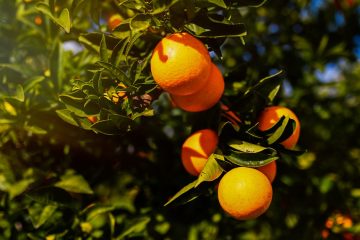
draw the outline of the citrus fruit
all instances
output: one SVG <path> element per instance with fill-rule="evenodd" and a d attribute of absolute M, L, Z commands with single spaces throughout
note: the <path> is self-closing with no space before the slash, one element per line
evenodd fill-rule
<path fill-rule="evenodd" d="M 108 26 L 109 30 L 113 31 L 114 29 L 120 25 L 123 19 L 119 14 L 113 14 L 113 16 L 112 14 L 108 20 Z"/>
<path fill-rule="evenodd" d="M 193 112 L 197 112 L 204 111 L 214 106 L 220 99 L 224 91 L 224 80 L 220 71 L 216 65 L 212 64 L 210 75 L 204 87 L 198 91 L 192 94 L 183 96 L 175 95 L 171 95 L 174 102 L 178 107 L 186 111 Z"/>
<path fill-rule="evenodd" d="M 263 166 L 256 168 L 258 170 L 264 174 L 272 183 L 274 179 L 275 179 L 277 167 L 276 169 L 276 162 L 274 161 L 271 162 Z"/>
<path fill-rule="evenodd" d="M 175 33 L 164 38 L 158 43 L 153 52 L 150 64 L 153 78 L 161 88 L 170 93 L 178 95 L 188 95 L 200 90 L 205 84 L 208 78 L 210 72 L 211 64 L 210 56 L 204 44 L 193 36 L 187 33 Z"/>
<path fill-rule="evenodd" d="M 197 131 L 189 136 L 185 141 L 182 146 L 181 157 L 183 165 L 187 172 L 194 176 L 198 176 L 204 167 L 209 157 L 215 150 L 217 146 L 218 141 L 218 137 L 215 131 L 208 129 L 204 129 Z"/>
<path fill-rule="evenodd" d="M 253 219 L 264 213 L 270 205 L 272 198 L 272 187 L 270 182 L 264 174 L 254 168 L 238 167 L 231 170 L 224 175 L 220 181 L 218 191 L 218 198 L 220 205 L 224 211 L 237 220 L 242 220 Z"/>
<path fill-rule="evenodd" d="M 273 106 L 269 107 L 266 107 L 261 113 L 258 120 L 259 124 L 258 127 L 261 131 L 265 131 L 269 129 L 275 125 L 280 119 L 283 116 L 288 116 L 289 118 L 294 120 L 296 124 L 294 132 L 287 139 L 280 143 L 281 144 L 287 149 L 291 149 L 295 146 L 298 141 L 300 133 L 300 123 L 296 115 L 289 109 L 285 107 L 279 106 Z"/>

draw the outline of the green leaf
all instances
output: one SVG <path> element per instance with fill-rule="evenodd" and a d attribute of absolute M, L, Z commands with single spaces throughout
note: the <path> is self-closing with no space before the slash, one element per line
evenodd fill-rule
<path fill-rule="evenodd" d="M 202 182 L 207 181 L 213 181 L 220 177 L 223 171 L 224 171 L 218 163 L 216 159 L 214 158 L 214 154 L 212 154 L 208 159 L 205 165 L 198 178 L 196 183 L 195 188 L 199 186 Z"/>
<path fill-rule="evenodd" d="M 24 179 L 22 180 L 21 180 L 12 185 L 10 189 L 9 190 L 9 198 L 12 199 L 21 194 L 31 185 L 34 181 L 34 179 Z"/>
<path fill-rule="evenodd" d="M 266 131 L 269 132 L 270 132 L 274 131 L 267 139 L 267 143 L 270 145 L 276 143 L 281 142 L 291 136 L 291 135 L 294 131 L 296 127 L 296 123 L 295 120 L 289 118 L 289 116 L 283 116 L 278 122 L 278 123 L 274 125 L 275 126 L 270 129 Z"/>
<path fill-rule="evenodd" d="M 24 102 L 25 97 L 24 92 L 24 90 L 23 88 L 20 84 L 16 86 L 16 95 L 12 97 L 15 99 L 21 102 Z"/>
<path fill-rule="evenodd" d="M 37 203 L 38 206 L 33 206 L 28 209 L 31 220 L 35 229 L 37 229 L 41 227 L 46 221 L 50 219 L 55 211 L 56 211 L 57 207 L 56 205 L 48 205 L 44 206 L 40 205 L 40 207 Z"/>
<path fill-rule="evenodd" d="M 123 128 L 119 129 L 116 123 L 113 122 L 115 121 L 108 119 L 110 120 L 102 120 L 98 121 L 91 126 L 91 128 L 93 131 L 101 133 L 107 135 L 117 135 L 125 133 Z M 126 126 L 127 128 L 127 125 Z"/>
<path fill-rule="evenodd" d="M 153 11 L 150 13 L 154 15 L 159 14 L 164 12 L 169 11 L 169 8 L 178 2 L 180 2 L 180 0 L 154 0 L 152 1 L 153 7 Z"/>
<path fill-rule="evenodd" d="M 102 38 L 100 44 L 100 60 L 103 62 L 108 62 L 108 55 L 106 42 L 105 35 L 102 35 Z"/>
<path fill-rule="evenodd" d="M 66 33 L 69 33 L 70 31 L 71 23 L 69 11 L 67 8 L 64 8 L 61 12 L 59 18 L 57 19 L 57 23 L 64 29 Z"/>
<path fill-rule="evenodd" d="M 266 3 L 268 1 L 266 0 L 245 0 L 247 1 L 242 0 L 240 1 L 232 1 L 232 6 L 243 7 L 260 7 Z"/>
<path fill-rule="evenodd" d="M 192 182 L 187 185 L 180 190 L 171 198 L 163 205 L 166 206 L 167 206 L 182 195 L 186 193 L 195 188 L 196 184 L 197 184 L 198 180 L 196 180 Z"/>
<path fill-rule="evenodd" d="M 109 63 L 99 61 L 97 64 L 102 67 L 107 71 L 115 78 L 120 82 L 123 82 L 127 87 L 131 85 L 130 81 L 125 73 L 120 69 Z"/>
<path fill-rule="evenodd" d="M 202 37 L 211 38 L 218 38 L 237 37 L 241 37 L 247 35 L 246 29 L 244 24 L 240 23 L 233 23 L 229 22 L 225 19 L 218 20 L 214 18 L 223 18 L 222 16 L 218 15 L 213 16 L 209 16 L 207 10 L 201 10 L 197 15 L 192 21 L 191 23 L 186 25 L 186 28 L 190 31 L 196 36 L 200 38 Z"/>
<path fill-rule="evenodd" d="M 75 126 L 79 126 L 78 122 L 75 120 L 75 116 L 74 115 L 70 110 L 66 109 L 62 109 L 60 110 L 56 110 L 56 114 L 62 119 L 66 122 Z"/>
<path fill-rule="evenodd" d="M 23 90 L 25 91 L 23 92 L 27 92 L 33 89 L 39 84 L 46 79 L 45 78 L 44 76 L 35 76 L 37 77 L 30 78 L 25 81 Z"/>
<path fill-rule="evenodd" d="M 275 155 L 270 155 L 262 153 L 245 153 L 237 151 L 229 151 L 228 153 L 224 154 L 225 159 L 234 164 L 238 166 L 253 167 L 258 167 L 266 165 L 271 162 L 278 159 L 279 157 Z"/>
<path fill-rule="evenodd" d="M 96 204 L 91 208 L 86 210 L 89 212 L 86 217 L 87 221 L 90 221 L 96 217 L 96 216 L 113 211 L 114 209 L 115 211 L 115 206 L 113 205 L 104 205 Z"/>
<path fill-rule="evenodd" d="M 129 25 L 130 23 L 130 28 L 133 32 L 137 32 L 146 30 L 150 27 L 151 23 L 151 15 L 147 14 L 145 14 L 139 13 L 141 14 L 137 14 L 132 18 L 131 19 Z"/>
<path fill-rule="evenodd" d="M 41 12 L 47 16 L 57 24 L 64 29 L 66 33 L 69 33 L 70 31 L 71 24 L 69 10 L 66 8 L 64 8 L 61 12 L 59 17 L 54 16 L 50 9 L 49 5 L 44 3 L 39 3 L 36 5 L 36 9 Z"/>
<path fill-rule="evenodd" d="M 272 152 L 276 152 L 275 150 L 270 148 L 264 147 L 260 145 L 254 144 L 247 142 L 233 139 L 228 142 L 227 141 L 227 145 L 236 150 L 246 153 L 257 153 L 269 150 Z"/>
<path fill-rule="evenodd" d="M 81 175 L 65 175 L 61 177 L 61 181 L 58 182 L 54 184 L 54 186 L 60 188 L 69 192 L 87 194 L 93 194 L 93 192 L 88 183 Z"/>
<path fill-rule="evenodd" d="M 150 222 L 151 218 L 149 217 L 140 217 L 130 221 L 127 225 L 125 230 L 116 238 L 117 240 L 124 239 L 128 236 L 132 234 L 143 232 L 146 228 L 147 224 Z"/>
<path fill-rule="evenodd" d="M 38 126 L 31 125 L 33 126 L 24 126 L 24 129 L 29 132 L 33 134 L 42 135 L 47 134 L 47 130 L 44 129 Z"/>
<path fill-rule="evenodd" d="M 228 7 L 224 1 L 222 0 L 200 0 L 196 1 L 197 5 L 208 7 L 211 7 L 213 5 L 226 9 Z"/>

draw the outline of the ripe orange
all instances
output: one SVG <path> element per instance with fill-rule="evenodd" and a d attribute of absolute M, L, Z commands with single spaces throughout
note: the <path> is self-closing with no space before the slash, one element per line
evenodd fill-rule
<path fill-rule="evenodd" d="M 177 106 L 186 111 L 193 112 L 197 112 L 204 111 L 214 106 L 220 99 L 224 91 L 224 80 L 220 71 L 216 65 L 212 64 L 210 75 L 204 87 L 198 91 L 190 95 L 181 96 L 175 95 L 171 95 L 173 100 Z"/>
<path fill-rule="evenodd" d="M 275 178 L 276 174 L 277 167 L 276 169 L 276 163 L 277 162 L 273 161 L 268 164 L 257 168 L 256 169 L 263 173 L 270 181 L 272 183 Z"/>
<path fill-rule="evenodd" d="M 120 25 L 123 19 L 119 14 L 114 14 L 113 16 L 112 14 L 108 20 L 108 27 L 110 31 L 114 31 L 113 30 Z"/>
<path fill-rule="evenodd" d="M 218 198 L 220 205 L 223 209 L 226 212 L 235 219 L 240 220 L 254 219 L 264 213 L 268 208 L 272 200 L 272 187 L 270 182 L 264 174 L 254 168 L 238 167 L 231 170 L 224 175 L 220 181 L 218 191 Z"/>
<path fill-rule="evenodd" d="M 218 141 L 218 137 L 215 131 L 208 129 L 203 129 L 194 133 L 187 138 L 183 144 L 182 147 L 181 157 L 183 165 L 187 172 L 194 176 L 198 176 L 204 167 L 209 157 L 215 150 L 217 146 Z"/>
<path fill-rule="evenodd" d="M 41 25 L 43 22 L 43 20 L 41 16 L 36 16 L 34 19 L 34 23 L 37 25 Z"/>
<path fill-rule="evenodd" d="M 292 149 L 296 144 L 298 141 L 300 133 L 300 123 L 296 115 L 289 109 L 285 107 L 277 106 L 271 106 L 273 107 L 268 107 L 263 110 L 258 120 L 259 122 L 258 128 L 262 131 L 268 130 L 272 127 L 279 121 L 282 116 L 287 116 L 295 121 L 296 125 L 295 129 L 291 136 L 282 142 L 281 143 L 284 147 L 288 149 Z"/>
<path fill-rule="evenodd" d="M 98 120 L 97 116 L 88 116 L 87 119 L 92 123 L 94 123 L 98 121 Z"/>
<path fill-rule="evenodd" d="M 188 33 L 175 33 L 164 38 L 158 43 L 153 52 L 151 60 L 151 71 L 154 79 L 159 85 L 162 88 L 170 93 L 178 95 L 188 95 L 198 91 L 203 88 L 209 76 L 211 65 L 211 59 L 206 47 L 203 43 Z"/>

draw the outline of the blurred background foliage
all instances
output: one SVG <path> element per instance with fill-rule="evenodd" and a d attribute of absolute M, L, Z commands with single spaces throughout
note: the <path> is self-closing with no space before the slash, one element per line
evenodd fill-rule
<path fill-rule="evenodd" d="M 255 220 L 239 222 L 225 215 L 218 205 L 215 191 L 186 205 L 173 207 L 163 207 L 164 203 L 183 185 L 193 180 L 182 168 L 180 158 L 180 146 L 190 131 L 195 116 L 173 108 L 166 94 L 158 95 L 157 89 L 147 88 L 140 91 L 141 96 L 152 91 L 154 116 L 137 119 L 130 132 L 113 136 L 87 131 L 91 126 L 85 115 L 77 119 L 80 128 L 67 123 L 58 111 L 64 109 L 64 101 L 59 100 L 60 95 L 73 91 L 81 79 L 93 79 L 99 59 L 100 39 L 86 38 L 86 33 L 109 33 L 106 20 L 116 12 L 125 19 L 133 17 L 137 10 L 131 9 L 131 0 L 125 8 L 119 1 L 63 1 L 0 0 L 0 234 L 0 239 L 260 239 L 360 239 L 360 141 L 358 137 L 360 130 L 360 3 L 352 0 L 315 0 L 269 1 L 260 7 L 233 7 L 229 13 L 245 24 L 248 35 L 235 38 L 205 40 L 212 49 L 213 61 L 221 65 L 226 82 L 226 89 L 223 100 L 232 109 L 241 114 L 241 103 L 238 96 L 257 80 L 282 70 L 285 74 L 280 94 L 275 101 L 294 110 L 302 123 L 299 147 L 308 151 L 299 157 L 284 157 L 278 161 L 278 174 L 273 185 L 274 199 L 268 212 Z M 155 28 L 155 34 L 143 38 L 152 42 L 139 47 L 149 54 L 153 45 L 160 37 Z M 156 1 L 159 14 L 166 10 L 162 1 Z M 142 31 L 147 19 L 136 24 Z M 183 23 L 177 18 L 173 25 L 179 28 Z M 232 1 L 207 1 L 220 5 Z M 49 8 L 44 7 L 43 2 L 48 4 Z M 250 1 L 257 5 L 260 1 Z M 137 1 L 146 4 L 150 1 Z M 121 30 L 113 36 L 118 37 Z"/>

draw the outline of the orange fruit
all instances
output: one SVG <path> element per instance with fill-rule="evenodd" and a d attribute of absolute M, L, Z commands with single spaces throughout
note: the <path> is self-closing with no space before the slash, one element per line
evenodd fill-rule
<path fill-rule="evenodd" d="M 36 16 L 34 19 L 34 23 L 37 25 L 41 25 L 43 22 L 43 20 L 41 16 Z"/>
<path fill-rule="evenodd" d="M 276 162 L 274 161 L 270 162 L 270 163 L 260 167 L 256 168 L 258 170 L 264 174 L 270 180 L 271 184 L 275 178 L 276 174 L 276 170 L 277 170 L 276 166 Z"/>
<path fill-rule="evenodd" d="M 98 120 L 97 116 L 88 116 L 87 119 L 92 123 L 94 123 L 98 121 Z"/>
<path fill-rule="evenodd" d="M 113 16 L 112 14 L 108 20 L 108 26 L 109 30 L 113 31 L 114 29 L 120 25 L 123 19 L 119 14 L 114 14 Z"/>
<path fill-rule="evenodd" d="M 161 88 L 170 93 L 178 95 L 188 95 L 198 91 L 204 87 L 209 75 L 211 67 L 211 59 L 206 47 L 203 43 L 188 33 L 175 33 L 163 38 L 156 46 L 153 52 L 150 64 L 153 78 Z"/>
<path fill-rule="evenodd" d="M 287 138 L 287 139 L 280 143 L 281 144 L 287 149 L 291 149 L 295 146 L 298 141 L 300 133 L 300 124 L 299 120 L 295 114 L 289 109 L 285 107 L 279 106 L 274 106 L 270 107 L 266 107 L 262 112 L 259 117 L 258 121 L 259 123 L 258 128 L 262 131 L 268 130 L 272 127 L 279 121 L 282 116 L 287 116 L 295 121 L 296 125 L 295 129 L 291 136 Z"/>
<path fill-rule="evenodd" d="M 204 111 L 214 106 L 220 99 L 224 91 L 224 80 L 220 71 L 216 65 L 212 64 L 210 75 L 204 87 L 198 91 L 192 94 L 183 96 L 175 95 L 171 95 L 172 99 L 177 106 L 182 109 L 186 111 L 193 112 L 197 112 Z"/>
<path fill-rule="evenodd" d="M 187 172 L 194 176 L 198 176 L 204 167 L 209 157 L 215 150 L 217 146 L 218 141 L 218 137 L 215 131 L 208 129 L 202 129 L 190 135 L 185 141 L 182 146 L 181 157 L 183 165 Z"/>
<path fill-rule="evenodd" d="M 228 106 L 222 103 L 220 105 L 222 111 L 223 111 L 222 115 L 228 119 L 233 125 L 238 126 L 241 121 L 241 120 L 233 111 L 232 112 Z"/>
<path fill-rule="evenodd" d="M 264 174 L 254 168 L 238 167 L 231 170 L 224 175 L 220 181 L 218 191 L 218 200 L 223 210 L 235 219 L 240 220 L 254 219 L 264 213 L 270 206 L 272 199 L 272 187 L 270 182 Z"/>

